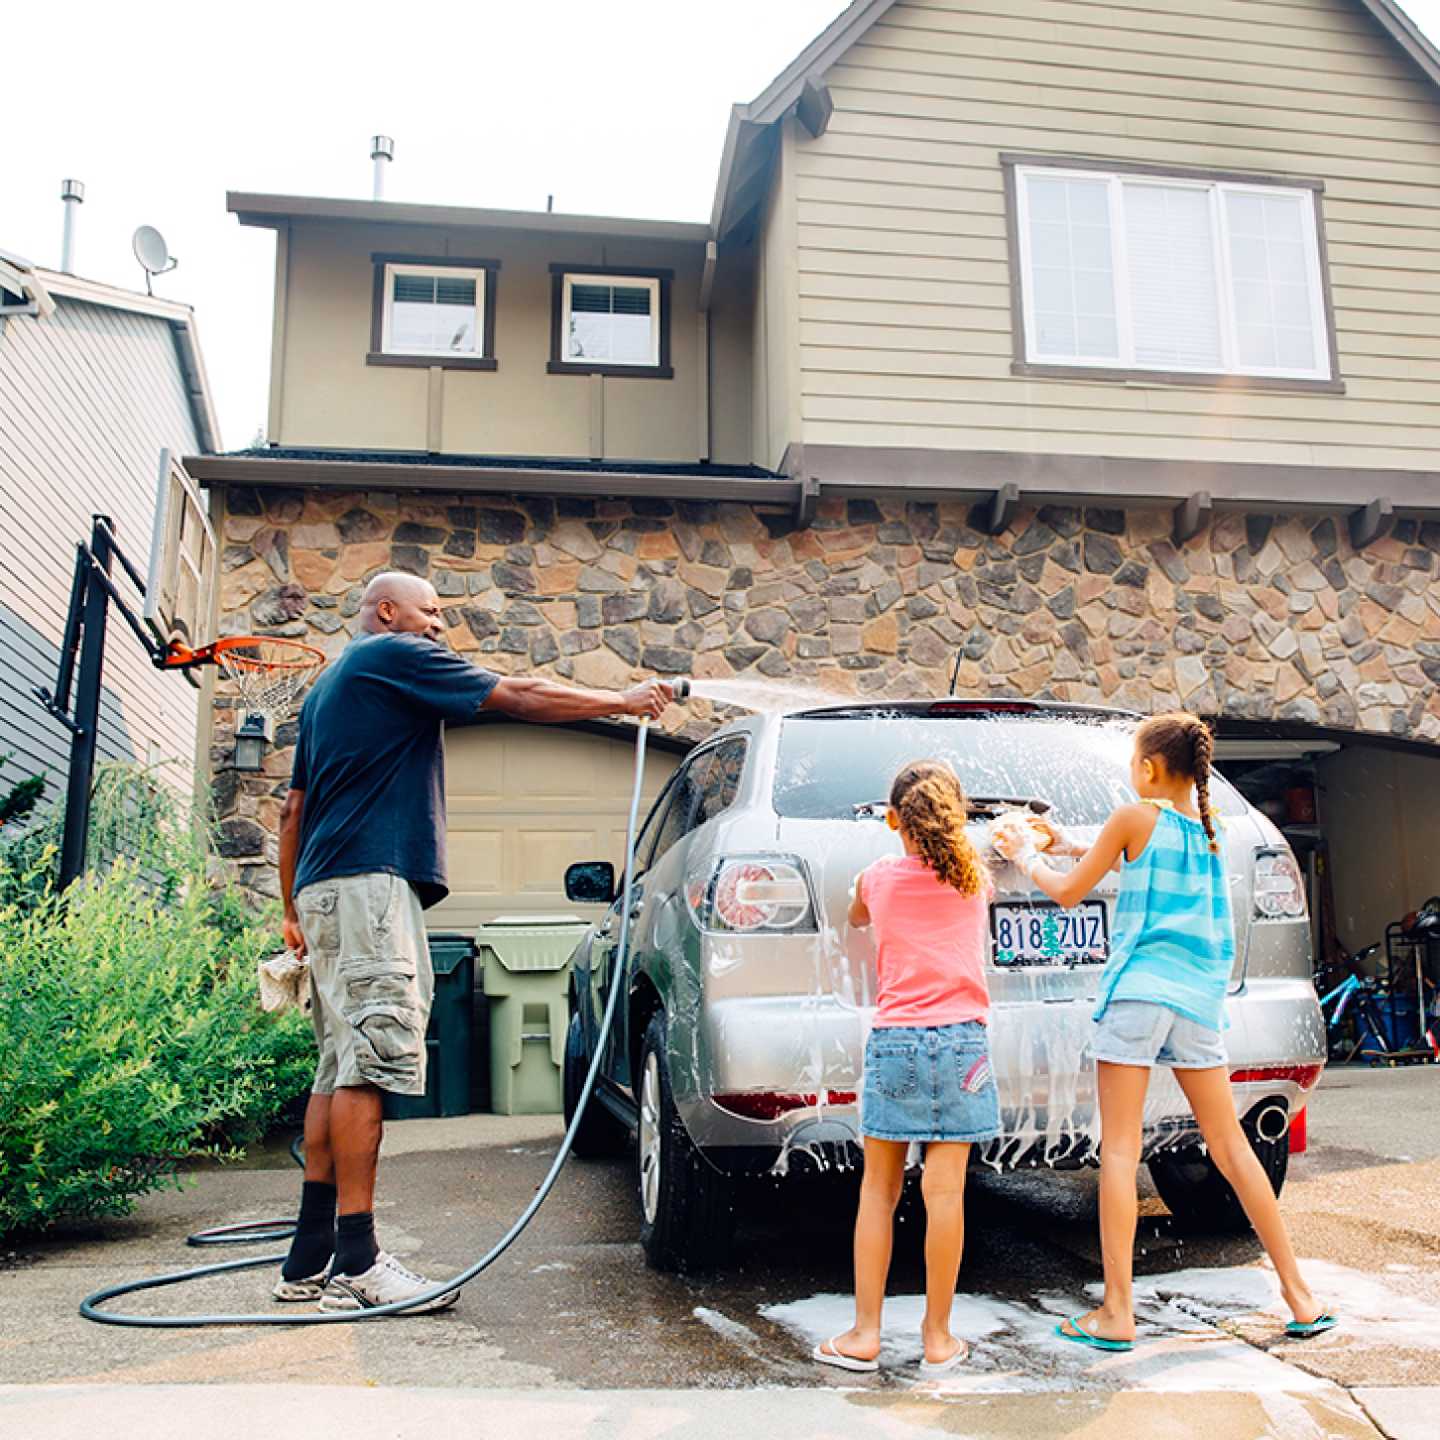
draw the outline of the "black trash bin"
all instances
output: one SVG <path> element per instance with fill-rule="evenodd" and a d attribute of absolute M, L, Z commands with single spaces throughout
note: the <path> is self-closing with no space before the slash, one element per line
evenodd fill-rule
<path fill-rule="evenodd" d="M 427 1061 L 427 1088 L 422 1096 L 401 1096 L 384 1092 L 383 1112 L 386 1119 L 432 1118 L 470 1113 L 472 1100 L 473 1010 L 475 946 L 469 935 L 438 933 L 429 935 L 430 958 L 434 975 L 434 994 L 426 1039 Z"/>

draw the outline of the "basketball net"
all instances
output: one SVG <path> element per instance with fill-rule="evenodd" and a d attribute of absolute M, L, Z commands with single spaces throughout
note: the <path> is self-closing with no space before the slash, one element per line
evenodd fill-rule
<path fill-rule="evenodd" d="M 275 637 L 251 636 L 220 642 L 214 648 L 214 662 L 235 687 L 240 698 L 240 708 L 245 714 L 263 714 L 272 726 L 288 719 L 302 690 L 325 660 L 323 652 L 299 642 Z"/>

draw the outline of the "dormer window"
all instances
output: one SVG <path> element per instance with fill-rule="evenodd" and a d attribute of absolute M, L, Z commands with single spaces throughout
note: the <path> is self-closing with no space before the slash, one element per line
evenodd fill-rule
<path fill-rule="evenodd" d="M 458 368 L 495 369 L 494 318 L 497 261 L 389 255 L 373 255 L 375 276 L 370 354 L 366 357 L 369 364 Z"/>
<path fill-rule="evenodd" d="M 548 372 L 667 378 L 673 375 L 670 357 L 669 319 L 671 270 L 595 269 L 558 265 L 552 267 L 552 351 Z"/>

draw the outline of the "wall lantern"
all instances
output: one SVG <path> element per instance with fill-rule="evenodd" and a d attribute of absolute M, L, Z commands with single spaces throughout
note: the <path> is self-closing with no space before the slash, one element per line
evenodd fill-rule
<path fill-rule="evenodd" d="M 264 712 L 252 711 L 245 714 L 235 733 L 233 768 L 237 771 L 252 773 L 262 771 L 265 751 L 274 738 L 274 723 L 272 718 Z"/>

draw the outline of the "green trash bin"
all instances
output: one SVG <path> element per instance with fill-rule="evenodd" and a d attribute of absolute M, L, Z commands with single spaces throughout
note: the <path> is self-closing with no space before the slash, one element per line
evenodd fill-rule
<path fill-rule="evenodd" d="M 434 979 L 434 993 L 426 1038 L 427 1086 L 423 1096 L 403 1096 L 383 1092 L 383 1112 L 386 1119 L 433 1118 L 471 1112 L 472 1058 L 474 1048 L 473 1001 L 476 946 L 468 935 L 435 932 L 429 936 L 429 950 Z"/>
<path fill-rule="evenodd" d="M 562 1075 L 568 1015 L 567 995 L 571 956 L 588 923 L 578 916 L 563 914 L 501 917 L 477 930 L 476 941 L 490 1017 L 491 1107 L 498 1114 L 551 1114 L 563 1110 Z"/>

